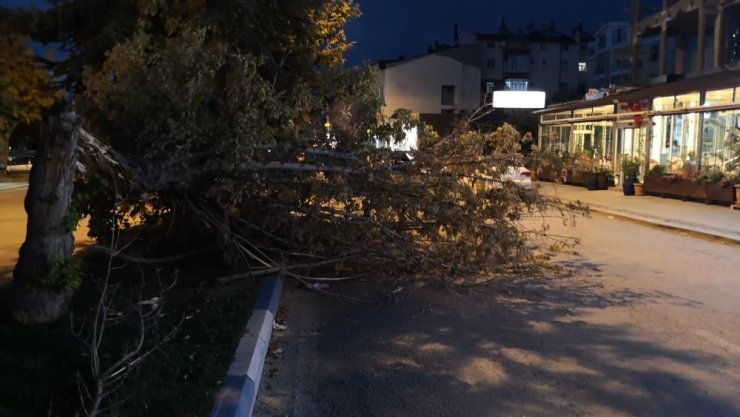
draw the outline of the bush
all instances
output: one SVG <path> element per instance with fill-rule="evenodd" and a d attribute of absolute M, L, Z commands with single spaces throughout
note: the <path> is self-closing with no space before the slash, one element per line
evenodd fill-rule
<path fill-rule="evenodd" d="M 714 183 L 718 183 L 719 182 L 725 178 L 725 174 L 723 172 L 719 171 L 712 171 L 707 174 L 707 179 L 712 182 Z"/>
<path fill-rule="evenodd" d="M 621 165 L 622 171 L 626 178 L 630 178 L 634 180 L 638 179 L 642 163 L 641 159 L 627 155 L 624 155 Z"/>
<path fill-rule="evenodd" d="M 655 165 L 649 170 L 648 175 L 655 176 L 661 176 L 665 175 L 666 171 L 666 167 L 663 165 Z"/>

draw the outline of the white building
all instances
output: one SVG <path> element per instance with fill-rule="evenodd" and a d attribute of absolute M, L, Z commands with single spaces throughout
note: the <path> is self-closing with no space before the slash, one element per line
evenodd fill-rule
<path fill-rule="evenodd" d="M 381 94 L 385 101 L 383 112 L 388 118 L 399 108 L 408 109 L 416 113 L 427 114 L 463 113 L 472 111 L 480 106 L 481 102 L 480 82 L 481 78 L 481 70 L 478 64 L 477 48 L 461 46 L 438 51 L 412 58 L 402 58 L 396 61 L 383 61 L 378 64 L 378 84 Z"/>

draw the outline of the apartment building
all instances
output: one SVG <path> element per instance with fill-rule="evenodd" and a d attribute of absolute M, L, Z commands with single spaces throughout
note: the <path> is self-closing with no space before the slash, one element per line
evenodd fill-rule
<path fill-rule="evenodd" d="M 497 32 L 489 33 L 464 33 L 456 41 L 461 44 L 477 46 L 480 50 L 481 72 L 481 90 L 486 93 L 496 90 L 531 90 L 546 91 L 548 98 L 565 97 L 582 94 L 586 91 L 587 69 L 586 63 L 588 42 L 592 39 L 580 26 L 573 29 L 571 34 L 567 35 L 557 30 L 554 23 L 538 27 L 531 24 L 523 29 L 512 31 L 502 22 Z"/>

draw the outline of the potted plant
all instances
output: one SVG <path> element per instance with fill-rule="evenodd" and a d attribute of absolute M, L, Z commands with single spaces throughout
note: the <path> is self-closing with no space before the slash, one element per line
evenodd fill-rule
<path fill-rule="evenodd" d="M 623 187 L 623 192 L 625 196 L 638 195 L 644 195 L 642 188 L 642 184 L 639 183 L 639 175 L 642 162 L 640 158 L 628 155 L 624 155 L 622 159 L 621 166 L 622 172 L 624 176 Z"/>

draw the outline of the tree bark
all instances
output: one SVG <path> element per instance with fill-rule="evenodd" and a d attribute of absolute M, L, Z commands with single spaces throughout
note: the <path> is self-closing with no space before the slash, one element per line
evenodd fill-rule
<path fill-rule="evenodd" d="M 18 318 L 31 323 L 41 323 L 55 320 L 66 312 L 71 296 L 71 290 L 63 288 L 49 288 L 39 284 L 37 279 L 48 272 L 51 257 L 65 262 L 71 258 L 74 245 L 73 234 L 67 224 L 67 219 L 73 188 L 79 137 L 79 123 L 74 111 L 66 110 L 57 118 L 50 118 L 40 144 L 31 172 L 25 206 L 28 217 L 26 240 L 21 247 L 10 287 L 12 312 Z"/>
<path fill-rule="evenodd" d="M 9 161 L 9 148 L 10 134 L 10 130 L 8 131 L 0 131 L 0 177 L 3 177 L 7 175 L 7 168 Z"/>

